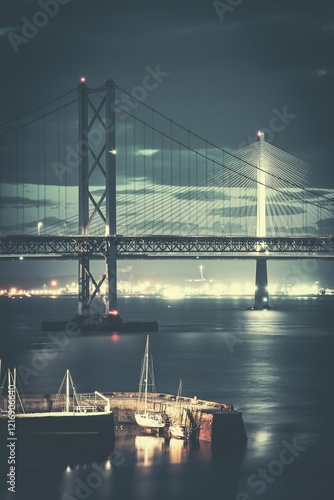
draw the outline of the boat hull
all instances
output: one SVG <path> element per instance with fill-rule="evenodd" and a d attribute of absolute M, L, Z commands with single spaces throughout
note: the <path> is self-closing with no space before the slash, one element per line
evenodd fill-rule
<path fill-rule="evenodd" d="M 38 413 L 16 414 L 15 419 L 15 436 L 26 435 L 56 434 L 83 435 L 88 435 L 99 434 L 111 439 L 115 439 L 113 412 L 75 413 L 56 412 L 54 413 Z M 0 434 L 8 434 L 8 418 L 6 414 L 0 415 Z"/>
<path fill-rule="evenodd" d="M 136 423 L 141 427 L 146 428 L 153 428 L 151 429 L 163 428 L 165 425 L 165 423 L 161 416 L 162 415 L 157 414 L 157 415 L 146 413 L 141 413 L 143 414 L 136 413 L 135 416 Z"/>
<path fill-rule="evenodd" d="M 188 439 L 190 436 L 189 429 L 185 426 L 170 426 L 169 429 L 171 436 L 178 439 Z"/>

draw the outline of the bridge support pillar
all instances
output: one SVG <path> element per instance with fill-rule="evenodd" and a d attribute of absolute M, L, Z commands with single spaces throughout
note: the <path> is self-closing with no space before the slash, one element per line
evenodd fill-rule
<path fill-rule="evenodd" d="M 78 306 L 78 314 L 82 314 L 87 311 L 88 304 L 90 295 L 89 284 L 89 258 L 85 256 L 79 258 L 79 276 L 78 283 L 79 287 Z"/>
<path fill-rule="evenodd" d="M 107 294 L 108 300 L 108 309 L 109 311 L 113 310 L 117 310 L 117 260 L 116 247 L 114 243 L 107 242 L 106 264 L 107 286 L 108 290 Z"/>
<path fill-rule="evenodd" d="M 257 174 L 257 217 L 256 234 L 257 238 L 266 238 L 266 171 L 265 148 L 265 140 L 263 131 L 258 131 L 258 137 L 259 151 L 258 164 L 259 168 Z M 267 269 L 267 260 L 262 257 L 256 258 L 256 279 L 255 300 L 254 307 L 250 308 L 257 310 L 270 309 L 269 304 Z"/>
<path fill-rule="evenodd" d="M 83 82 L 79 88 L 79 142 L 80 148 L 78 173 L 79 203 L 79 235 L 88 235 L 94 232 L 108 236 L 116 236 L 116 125 L 115 102 L 115 84 L 113 80 L 108 80 L 105 85 L 96 89 L 91 89 Z M 115 245 L 107 241 L 104 249 L 105 269 L 103 276 L 99 280 L 95 279 L 90 269 L 90 255 L 79 257 L 79 292 L 78 315 L 108 315 L 110 311 L 117 309 L 117 257 Z M 97 185 L 101 185 L 101 190 L 96 190 Z"/>
<path fill-rule="evenodd" d="M 253 309 L 257 310 L 270 309 L 269 302 L 268 284 L 267 269 L 267 259 L 263 258 L 256 258 L 256 284 L 255 297 L 255 301 Z"/>

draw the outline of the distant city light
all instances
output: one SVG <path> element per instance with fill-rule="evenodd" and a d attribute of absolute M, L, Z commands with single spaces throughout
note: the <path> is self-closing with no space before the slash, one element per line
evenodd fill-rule
<path fill-rule="evenodd" d="M 169 288 L 165 288 L 163 291 L 163 297 L 166 298 L 170 299 L 175 300 L 183 299 L 185 296 L 185 294 L 181 287 L 170 287 Z"/>
<path fill-rule="evenodd" d="M 257 288 L 250 282 L 242 283 L 244 282 L 223 281 L 218 279 L 204 279 L 199 275 L 196 279 L 186 279 L 183 284 L 177 284 L 157 282 L 154 279 L 139 281 L 134 284 L 133 280 L 123 279 L 118 280 L 117 292 L 120 297 L 157 297 L 175 300 L 187 297 L 221 297 L 232 298 L 243 297 L 252 297 Z M 6 296 L 11 298 L 39 296 L 55 298 L 59 296 L 78 296 L 79 290 L 78 282 L 71 282 L 66 284 L 61 284 L 60 280 L 52 279 L 38 287 L 23 289 L 16 283 L 12 284 L 5 289 L 0 289 L 0 297 Z M 327 295 L 334 295 L 334 287 L 329 285 L 325 286 L 317 281 L 312 283 L 273 283 L 267 287 L 268 296 L 304 297 L 313 297 Z M 111 309 L 108 313 L 112 316 L 118 316 L 119 312 L 115 309 Z M 101 285 L 101 292 L 106 293 L 105 286 Z M 264 302 L 268 302 L 267 296 L 263 298 Z"/>
<path fill-rule="evenodd" d="M 109 311 L 109 314 L 115 316 L 119 315 L 118 314 L 118 311 L 115 309 L 113 309 Z"/>

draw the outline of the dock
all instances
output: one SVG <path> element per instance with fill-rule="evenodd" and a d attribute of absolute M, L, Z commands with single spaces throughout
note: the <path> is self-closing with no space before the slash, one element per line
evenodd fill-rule
<path fill-rule="evenodd" d="M 208 401 L 194 397 L 181 397 L 176 406 L 175 395 L 164 393 L 149 394 L 148 398 L 154 411 L 163 414 L 167 417 L 167 421 L 171 421 L 179 415 L 181 410 L 183 423 L 189 427 L 196 439 L 209 442 L 216 447 L 224 447 L 228 445 L 244 444 L 247 439 L 243 420 L 242 413 L 235 410 L 232 404 Z M 110 392 L 104 394 L 110 401 L 110 408 L 113 412 L 115 427 L 122 425 L 135 425 L 134 413 L 137 409 L 138 392 Z M 50 412 L 57 398 L 56 394 L 40 394 L 38 395 L 26 395 L 22 398 L 26 412 Z M 93 394 L 82 394 L 82 405 L 80 402 L 80 412 L 85 413 L 85 406 L 91 412 L 95 405 L 96 409 L 105 405 L 105 401 Z M 6 407 L 6 402 L 3 395 L 0 399 L 0 407 Z M 64 403 L 58 398 L 58 404 Z M 168 431 L 168 423 L 164 432 Z"/>

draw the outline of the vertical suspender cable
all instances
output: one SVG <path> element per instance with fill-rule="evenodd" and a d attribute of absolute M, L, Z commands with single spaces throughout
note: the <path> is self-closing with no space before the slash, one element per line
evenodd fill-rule
<path fill-rule="evenodd" d="M 134 108 L 133 132 L 133 148 L 134 168 L 133 166 L 134 174 L 134 183 L 133 196 L 135 204 L 134 207 L 134 212 L 133 231 L 134 235 L 136 235 L 136 215 L 137 211 L 136 202 L 136 155 L 136 119 L 135 121 L 136 112 Z"/>
<path fill-rule="evenodd" d="M 25 139 L 24 128 L 23 126 L 21 135 L 22 137 L 21 141 L 22 159 L 22 232 L 24 235 L 25 231 L 25 150 L 24 141 Z"/>
<path fill-rule="evenodd" d="M 144 123 L 143 126 L 143 143 L 144 147 L 143 164 L 143 168 L 144 186 L 143 193 L 144 191 L 143 211 L 143 216 L 142 223 L 143 231 L 146 232 L 146 181 L 146 123 Z"/>
<path fill-rule="evenodd" d="M 208 234 L 208 145 L 206 140 L 205 143 L 205 152 L 206 150 L 205 157 L 206 155 L 205 164 L 205 183 L 206 187 L 205 194 L 205 220 L 206 230 L 206 234 Z"/>
<path fill-rule="evenodd" d="M 3 226 L 3 211 L 2 200 L 3 188 L 2 190 L 4 180 L 2 174 L 4 167 L 4 161 L 1 154 L 0 159 L 0 233 L 2 236 Z M 0 153 L 3 153 L 2 152 L 1 144 L 2 140 L 0 136 Z M 0 379 L 1 377 L 1 370 L 0 372 Z M 0 365 L 1 367 L 1 363 Z"/>
<path fill-rule="evenodd" d="M 60 140 L 61 142 L 60 133 L 60 114 L 59 97 L 57 100 L 57 146 L 58 152 L 57 150 L 58 165 L 60 162 Z M 60 176 L 56 176 L 58 177 L 58 220 L 59 226 L 61 223 L 61 211 L 60 192 Z M 60 226 L 60 231 L 58 232 L 62 232 L 62 228 Z"/>
<path fill-rule="evenodd" d="M 128 117 L 126 117 L 125 122 L 125 226 L 124 230 L 126 234 L 127 233 L 128 225 L 128 209 L 129 211 L 128 202 L 128 150 Z"/>
<path fill-rule="evenodd" d="M 200 235 L 199 230 L 198 211 L 198 154 L 196 154 L 196 159 L 195 174 L 196 180 L 195 178 L 196 194 L 196 219 L 197 235 Z"/>
<path fill-rule="evenodd" d="M 45 234 L 46 230 L 46 197 L 47 193 L 46 188 L 46 128 L 45 117 L 43 117 L 43 173 L 44 193 L 43 197 L 44 209 L 44 216 L 43 225 L 42 227 L 44 231 Z"/>
<path fill-rule="evenodd" d="M 179 185 L 179 189 L 176 191 L 180 194 L 181 194 L 181 183 L 182 185 L 181 176 L 181 145 L 179 142 L 179 152 L 178 156 L 179 172 L 179 179 L 178 183 Z M 181 218 L 181 211 L 182 197 L 180 196 L 178 202 L 178 221 L 179 233 L 181 234 L 182 229 Z"/>
<path fill-rule="evenodd" d="M 170 134 L 171 140 L 170 138 L 171 164 L 171 175 L 169 195 L 170 197 L 170 234 L 172 234 L 173 224 L 173 211 L 172 194 L 173 174 L 173 121 L 170 121 Z"/>
<path fill-rule="evenodd" d="M 164 216 L 164 195 L 165 191 L 164 186 L 164 152 L 163 150 L 164 146 L 163 135 L 162 133 L 160 134 L 161 140 L 161 151 L 160 155 L 161 159 L 161 184 L 163 192 L 162 204 L 161 209 L 162 210 L 161 215 L 162 223 L 161 221 L 162 227 L 162 234 L 164 234 L 165 225 Z"/>
<path fill-rule="evenodd" d="M 232 194 L 231 190 L 231 186 L 232 180 L 231 175 L 230 173 L 227 180 L 229 188 L 228 189 L 228 218 L 229 234 L 232 235 L 233 231 L 232 226 L 232 222 L 231 203 L 231 198 Z"/>
<path fill-rule="evenodd" d="M 153 109 L 152 110 L 152 160 L 152 164 L 151 162 L 152 168 L 152 177 L 153 191 L 152 195 L 153 199 L 153 214 L 157 213 L 156 212 L 155 207 L 155 113 Z M 154 223 L 154 219 L 152 216 L 152 229 L 155 234 L 156 231 L 156 226 Z"/>
<path fill-rule="evenodd" d="M 67 107 L 65 107 L 64 114 L 64 155 L 65 175 L 65 180 L 64 201 L 64 208 L 65 226 L 64 230 L 65 234 L 67 233 L 66 229 L 67 229 L 68 207 L 68 182 L 67 171 L 66 158 L 67 136 Z"/>
<path fill-rule="evenodd" d="M 16 224 L 17 232 L 19 229 L 19 132 L 17 127 L 16 134 L 16 184 Z M 18 126 L 18 123 L 16 119 L 16 126 Z"/>
<path fill-rule="evenodd" d="M 191 196 L 192 192 L 191 187 L 191 171 L 190 164 L 191 166 L 190 153 L 190 145 L 191 147 L 190 138 L 190 132 L 188 129 L 188 227 L 188 231 L 187 235 L 191 234 L 190 233 L 191 223 L 190 216 Z"/>
<path fill-rule="evenodd" d="M 37 128 L 37 225 L 40 220 L 40 131 L 39 112 L 39 108 L 37 112 L 38 113 Z"/>

